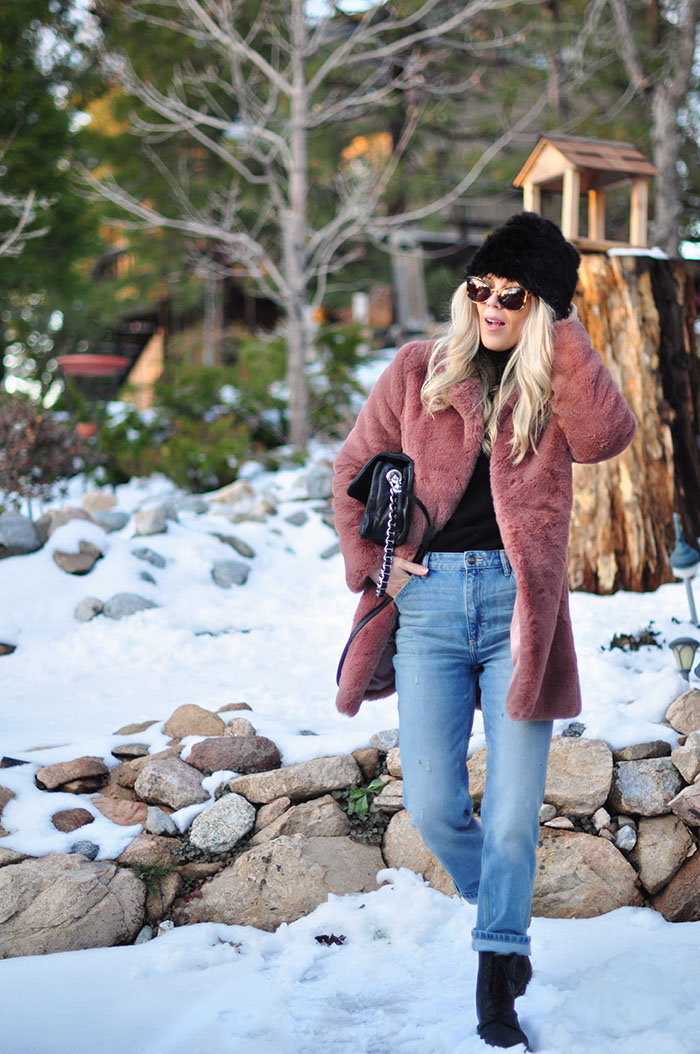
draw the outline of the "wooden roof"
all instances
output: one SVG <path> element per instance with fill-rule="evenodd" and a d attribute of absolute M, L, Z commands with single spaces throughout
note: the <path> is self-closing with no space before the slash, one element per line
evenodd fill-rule
<path fill-rule="evenodd" d="M 650 177 L 656 174 L 656 168 L 631 143 L 553 135 L 548 135 L 541 138 L 514 180 L 514 186 L 519 187 L 526 183 L 543 185 L 550 184 L 553 190 L 566 169 L 576 168 L 584 175 L 586 188 L 610 186 L 638 177 Z"/>

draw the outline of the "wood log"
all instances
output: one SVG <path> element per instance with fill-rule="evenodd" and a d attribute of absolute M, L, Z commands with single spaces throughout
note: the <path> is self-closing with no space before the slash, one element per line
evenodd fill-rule
<path fill-rule="evenodd" d="M 674 543 L 672 513 L 679 512 L 686 540 L 695 545 L 700 532 L 700 362 L 695 324 L 700 308 L 700 265 L 693 261 L 614 256 L 596 253 L 583 256 L 576 301 L 581 319 L 637 418 L 638 430 L 631 447 L 619 457 L 599 465 L 574 465 L 574 499 L 569 552 L 569 587 L 603 594 L 622 589 L 647 592 L 673 579 L 668 557 Z"/>

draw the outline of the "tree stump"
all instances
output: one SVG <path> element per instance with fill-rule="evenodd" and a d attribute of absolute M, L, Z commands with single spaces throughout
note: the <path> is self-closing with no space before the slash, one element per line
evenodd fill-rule
<path fill-rule="evenodd" d="M 583 257 L 576 300 L 581 320 L 637 418 L 638 429 L 633 444 L 621 456 L 599 465 L 574 465 L 574 499 L 569 552 L 569 587 L 602 594 L 617 590 L 650 591 L 673 579 L 668 557 L 674 543 L 672 512 L 679 512 L 686 540 L 695 546 L 700 530 L 700 364 L 695 323 L 700 307 L 700 264 L 690 261 L 590 254 Z"/>

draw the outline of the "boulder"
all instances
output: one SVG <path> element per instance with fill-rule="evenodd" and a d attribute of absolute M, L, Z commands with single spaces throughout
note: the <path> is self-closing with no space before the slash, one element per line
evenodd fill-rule
<path fill-rule="evenodd" d="M 372 734 L 370 738 L 370 746 L 374 747 L 381 751 L 386 753 L 391 749 L 399 746 L 399 728 L 385 729 Z"/>
<path fill-rule="evenodd" d="M 216 585 L 222 588 L 230 588 L 235 585 L 239 586 L 244 585 L 250 572 L 250 566 L 240 561 L 230 560 L 220 560 L 214 562 L 211 571 L 211 576 Z"/>
<path fill-rule="evenodd" d="M 659 758 L 615 763 L 609 801 L 609 809 L 614 812 L 630 813 L 641 816 L 663 815 L 670 811 L 670 801 L 678 792 L 682 784 L 681 776 L 670 758 Z"/>
<path fill-rule="evenodd" d="M 154 835 L 175 836 L 179 833 L 177 827 L 169 814 L 162 809 L 156 806 L 148 806 L 145 828 L 147 832 Z"/>
<path fill-rule="evenodd" d="M 661 740 L 647 742 L 633 745 L 613 751 L 613 761 L 632 761 L 664 757 L 671 755 L 671 747 L 668 742 Z"/>
<path fill-rule="evenodd" d="M 220 770 L 228 770 L 243 774 L 268 771 L 277 768 L 282 764 L 279 750 L 273 741 L 261 736 L 230 736 L 226 735 L 206 739 L 193 745 L 186 762 L 207 775 Z"/>
<path fill-rule="evenodd" d="M 689 734 L 684 744 L 674 749 L 671 754 L 671 759 L 686 783 L 691 784 L 700 773 L 700 732 L 695 731 Z"/>
<path fill-rule="evenodd" d="M 149 536 L 157 534 L 165 533 L 167 529 L 167 511 L 164 505 L 157 505 L 147 508 L 141 509 L 135 512 L 134 517 L 134 536 Z"/>
<path fill-rule="evenodd" d="M 237 777 L 230 781 L 230 790 L 241 794 L 254 804 L 265 804 L 285 795 L 295 802 L 315 797 L 336 790 L 358 785 L 361 781 L 361 771 L 350 754 L 316 759 L 266 772 Z"/>
<path fill-rule="evenodd" d="M 189 834 L 191 843 L 204 852 L 215 854 L 226 852 L 234 847 L 253 827 L 255 820 L 255 809 L 247 800 L 239 795 L 231 793 L 217 800 L 194 819 Z"/>
<path fill-rule="evenodd" d="M 116 861 L 120 866 L 134 868 L 162 869 L 173 867 L 177 864 L 178 860 L 173 851 L 173 841 L 169 838 L 143 833 L 132 840 Z"/>
<path fill-rule="evenodd" d="M 642 902 L 635 870 L 615 847 L 604 838 L 585 834 L 543 828 L 537 852 L 537 863 L 532 910 L 533 916 L 556 918 L 587 918 L 601 915 L 624 906 L 639 906 Z"/>
<path fill-rule="evenodd" d="M 690 848 L 694 843 L 684 823 L 676 816 L 670 814 L 664 816 L 641 818 L 638 825 L 636 846 L 630 853 L 628 858 L 638 871 L 641 883 L 650 894 L 655 894 L 665 886 L 684 863 Z"/>
<path fill-rule="evenodd" d="M 10 864 L 17 863 L 27 858 L 26 854 L 23 854 L 13 850 L 4 848 L 0 846 L 0 867 L 4 867 Z"/>
<path fill-rule="evenodd" d="M 222 713 L 240 711 L 245 711 L 252 712 L 252 708 L 247 702 L 238 702 L 234 703 L 228 703 L 218 708 L 217 713 Z"/>
<path fill-rule="evenodd" d="M 267 804 L 260 807 L 257 812 L 254 830 L 258 832 L 276 820 L 291 807 L 291 800 L 287 797 L 283 796 Z"/>
<path fill-rule="evenodd" d="M 390 779 L 372 801 L 370 810 L 374 812 L 381 812 L 393 814 L 404 809 L 403 794 L 403 781 L 399 779 Z"/>
<path fill-rule="evenodd" d="M 400 752 L 400 748 L 396 747 L 388 751 L 387 756 L 387 768 L 390 775 L 398 779 L 402 779 L 402 770 Z"/>
<path fill-rule="evenodd" d="M 91 571 L 95 564 L 103 555 L 100 549 L 89 541 L 80 540 L 77 554 L 55 550 L 52 555 L 55 563 L 64 572 L 75 575 L 86 575 Z"/>
<path fill-rule="evenodd" d="M 90 513 L 94 511 L 107 511 L 114 508 L 118 502 L 115 495 L 103 490 L 96 490 L 94 491 L 88 491 L 83 494 L 81 501 L 81 505 L 83 509 Z"/>
<path fill-rule="evenodd" d="M 252 723 L 247 718 L 238 717 L 230 720 L 226 723 L 225 730 L 225 735 L 232 736 L 256 736 L 256 730 Z"/>
<path fill-rule="evenodd" d="M 175 901 L 182 891 L 183 885 L 183 879 L 177 871 L 173 870 L 165 874 L 156 875 L 151 877 L 147 876 L 143 879 L 146 886 L 147 893 L 145 907 L 146 917 L 150 923 L 155 924 L 166 916 Z"/>
<path fill-rule="evenodd" d="M 114 747 L 111 752 L 112 756 L 121 761 L 129 761 L 141 757 L 146 757 L 149 753 L 149 744 L 138 742 L 131 742 Z"/>
<path fill-rule="evenodd" d="M 119 620 L 138 612 L 151 609 L 158 606 L 152 601 L 133 593 L 120 593 L 111 597 L 104 603 L 103 610 L 103 614 L 107 617 L 115 620 Z"/>
<path fill-rule="evenodd" d="M 148 729 L 158 722 L 154 720 L 143 721 L 143 722 L 127 724 L 112 734 L 117 735 L 123 735 L 127 736 L 136 735 Z"/>
<path fill-rule="evenodd" d="M 0 513 L 0 559 L 17 555 L 24 555 L 38 550 L 43 543 L 34 523 L 27 517 L 13 511 Z"/>
<path fill-rule="evenodd" d="M 339 806 L 331 795 L 325 795 L 286 809 L 277 818 L 262 826 L 251 839 L 251 845 L 258 845 L 283 835 L 301 834 L 307 837 L 334 837 L 347 835 L 350 830 L 350 822 L 348 816 Z"/>
<path fill-rule="evenodd" d="M 103 611 L 103 602 L 99 598 L 92 596 L 86 596 L 80 602 L 76 608 L 74 614 L 75 619 L 82 622 L 87 622 Z"/>
<path fill-rule="evenodd" d="M 600 740 L 556 736 L 551 741 L 544 800 L 557 808 L 558 812 L 578 816 L 589 816 L 605 803 L 609 794 L 613 771 L 612 753 L 608 744 Z"/>
<path fill-rule="evenodd" d="M 410 815 L 406 809 L 394 814 L 385 831 L 382 849 L 387 866 L 393 868 L 406 868 L 422 876 L 435 889 L 449 896 L 455 894 L 454 884 L 450 875 L 434 855 L 424 844 L 417 829 L 411 823 Z"/>
<path fill-rule="evenodd" d="M 115 510 L 98 511 L 98 510 L 93 511 L 92 517 L 106 532 L 111 533 L 122 529 L 129 521 L 129 516 L 125 511 L 113 509 Z"/>
<path fill-rule="evenodd" d="M 696 783 L 688 787 L 686 787 L 669 802 L 670 809 L 687 825 L 693 827 L 700 827 L 700 783 Z"/>
<path fill-rule="evenodd" d="M 65 833 L 69 833 L 94 822 L 94 816 L 88 810 L 81 808 L 73 808 L 71 809 L 61 810 L 53 814 L 51 818 L 51 822 L 56 829 Z"/>
<path fill-rule="evenodd" d="M 145 825 L 147 817 L 148 806 L 141 802 L 132 801 L 99 795 L 92 798 L 92 803 L 103 815 L 114 823 L 121 826 L 130 826 L 138 824 Z"/>
<path fill-rule="evenodd" d="M 235 536 L 213 532 L 213 536 L 218 538 L 223 543 L 229 545 L 240 555 L 248 559 L 255 558 L 255 552 L 247 543 Z"/>
<path fill-rule="evenodd" d="M 700 690 L 694 688 L 686 691 L 673 702 L 666 712 L 666 720 L 676 731 L 682 734 L 687 734 L 700 729 Z"/>
<path fill-rule="evenodd" d="M 385 865 L 378 847 L 358 844 L 347 837 L 322 838 L 293 835 L 280 837 L 263 845 L 253 847 L 240 855 L 233 864 L 221 871 L 200 890 L 201 896 L 176 902 L 171 913 L 176 925 L 208 921 L 234 925 L 249 925 L 273 932 L 281 923 L 289 923 L 311 912 L 332 893 L 338 895 L 371 891 L 377 889 L 376 874 Z"/>
<path fill-rule="evenodd" d="M 215 714 L 195 704 L 185 704 L 180 706 L 173 712 L 164 725 L 164 733 L 174 739 L 180 739 L 190 735 L 207 736 L 220 736 L 224 734 L 225 728 L 224 721 Z"/>
<path fill-rule="evenodd" d="M 157 568 L 162 569 L 166 567 L 166 559 L 161 555 L 150 548 L 146 547 L 139 547 L 131 551 L 133 556 L 139 560 L 144 561 Z"/>
<path fill-rule="evenodd" d="M 143 924 L 146 892 L 143 884 L 132 872 L 107 861 L 90 861 L 79 855 L 52 854 L 41 858 L 26 860 L 0 869 L 0 958 L 42 954 L 97 947 L 107 947 L 132 942 Z"/>
<path fill-rule="evenodd" d="M 59 509 L 49 510 L 36 521 L 36 528 L 43 545 L 54 532 L 58 528 L 74 520 L 81 520 L 87 522 L 94 522 L 92 517 L 86 510 L 72 507 L 66 507 Z"/>
<path fill-rule="evenodd" d="M 101 758 L 93 756 L 84 756 L 68 761 L 44 766 L 38 769 L 35 775 L 35 780 L 38 787 L 43 790 L 52 791 L 64 790 L 69 786 L 74 793 L 89 793 L 102 787 L 109 780 L 109 769 Z M 77 782 L 84 788 L 80 790 L 73 790 Z"/>
<path fill-rule="evenodd" d="M 485 787 L 486 773 L 486 759 L 487 751 L 486 747 L 482 747 L 477 750 L 468 758 L 467 765 L 469 784 L 469 793 L 473 801 L 478 804 L 482 801 Z"/>
<path fill-rule="evenodd" d="M 696 852 L 680 869 L 661 892 L 654 897 L 652 901 L 653 907 L 662 914 L 668 922 L 692 922 L 700 920 L 700 853 Z"/>
<path fill-rule="evenodd" d="M 376 775 L 379 762 L 379 751 L 373 747 L 367 748 L 360 748 L 352 752 L 352 756 L 358 764 L 365 782 L 370 782 Z"/>
<path fill-rule="evenodd" d="M 156 758 L 147 758 L 134 784 L 134 789 L 141 800 L 150 804 L 165 804 L 176 810 L 186 806 L 207 801 L 210 797 L 201 784 L 202 778 L 199 772 L 176 757 Z"/>
<path fill-rule="evenodd" d="M 3 811 L 8 802 L 15 798 L 15 793 L 10 789 L 0 785 L 0 820 L 2 817 Z"/>

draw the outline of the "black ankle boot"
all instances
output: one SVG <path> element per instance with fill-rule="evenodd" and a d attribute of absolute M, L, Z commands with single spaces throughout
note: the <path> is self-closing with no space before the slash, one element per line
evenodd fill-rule
<path fill-rule="evenodd" d="M 524 994 L 532 975 L 532 970 L 529 958 L 515 953 L 504 955 L 493 952 L 479 952 L 479 966 L 477 982 L 476 999 L 479 1035 L 489 1045 L 505 1049 L 523 1043 L 529 1051 L 529 1042 L 519 1023 L 514 1007 L 514 999 Z"/>

